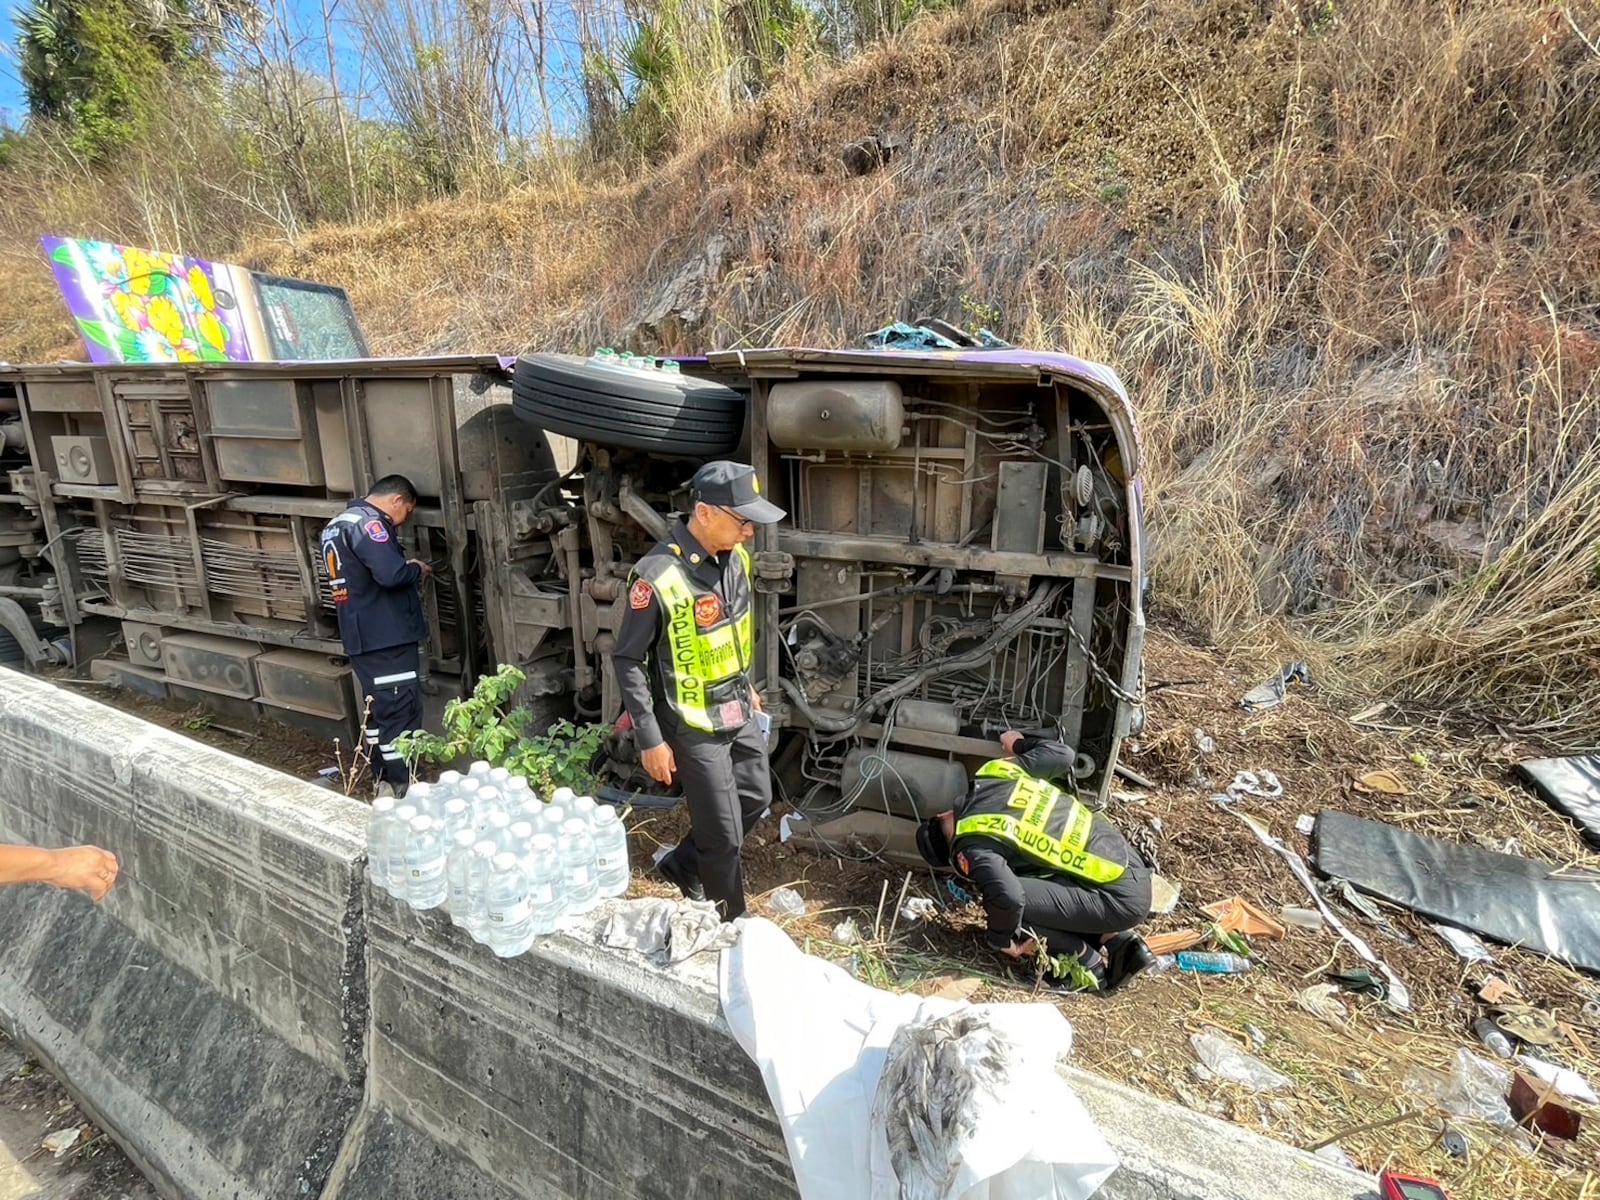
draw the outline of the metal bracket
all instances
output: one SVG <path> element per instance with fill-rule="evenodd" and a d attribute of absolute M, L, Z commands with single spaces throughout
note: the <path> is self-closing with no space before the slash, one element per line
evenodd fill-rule
<path fill-rule="evenodd" d="M 30 666 L 55 665 L 63 661 L 59 651 L 39 638 L 25 610 L 15 600 L 0 597 L 0 625 L 15 638 Z"/>

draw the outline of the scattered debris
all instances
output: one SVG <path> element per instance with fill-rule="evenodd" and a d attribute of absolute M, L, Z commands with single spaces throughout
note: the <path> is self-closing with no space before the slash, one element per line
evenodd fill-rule
<path fill-rule="evenodd" d="M 792 888 L 780 887 L 772 892 L 768 898 L 768 906 L 775 915 L 786 917 L 798 917 L 806 914 L 806 905 L 802 896 Z"/>
<path fill-rule="evenodd" d="M 1310 986 L 1296 994 L 1296 1003 L 1303 1010 L 1337 1028 L 1344 1029 L 1348 1019 L 1348 1013 L 1339 997 L 1339 985 L 1323 983 Z"/>
<path fill-rule="evenodd" d="M 1494 959 L 1481 940 L 1472 934 L 1454 927 L 1440 924 L 1431 924 L 1430 927 L 1466 962 L 1493 963 Z"/>
<path fill-rule="evenodd" d="M 1553 1084 L 1544 1082 L 1522 1071 L 1515 1071 L 1513 1076 L 1508 1099 L 1511 1113 L 1521 1125 L 1530 1126 L 1550 1135 L 1568 1139 L 1576 1138 L 1581 1130 L 1582 1118 L 1577 1112 L 1552 1097 L 1558 1092 Z"/>
<path fill-rule="evenodd" d="M 1330 1143 L 1320 1147 L 1313 1152 L 1315 1156 L 1327 1160 L 1347 1169 L 1353 1170 L 1357 1169 L 1357 1164 L 1344 1150 L 1335 1143 Z"/>
<path fill-rule="evenodd" d="M 1173 912 L 1176 908 L 1181 895 L 1179 887 L 1161 875 L 1152 875 L 1152 895 L 1151 910 L 1152 914 L 1164 915 Z"/>
<path fill-rule="evenodd" d="M 1241 896 L 1236 895 L 1227 900 L 1203 906 L 1200 910 L 1216 919 L 1217 927 L 1222 931 L 1241 934 L 1248 937 L 1265 937 L 1271 939 L 1282 939 L 1286 934 L 1286 929 L 1281 923 Z"/>
<path fill-rule="evenodd" d="M 1332 877 L 1322 887 L 1322 892 L 1331 899 L 1336 898 L 1365 918 L 1387 936 L 1406 945 L 1415 945 L 1415 939 L 1392 923 L 1372 900 L 1356 891 L 1348 881 Z"/>
<path fill-rule="evenodd" d="M 1531 1005 L 1503 1002 L 1493 1006 L 1492 1010 L 1496 1015 L 1496 1024 L 1507 1034 L 1529 1044 L 1545 1046 L 1555 1042 L 1560 1035 L 1558 1024 L 1552 1014 Z"/>
<path fill-rule="evenodd" d="M 1503 1059 L 1508 1059 L 1513 1056 L 1514 1050 L 1511 1040 L 1492 1020 L 1486 1017 L 1480 1017 L 1472 1022 L 1472 1031 L 1482 1045 L 1497 1057 Z"/>
<path fill-rule="evenodd" d="M 1563 1096 L 1590 1104 L 1600 1104 L 1600 1097 L 1586 1079 L 1576 1072 L 1528 1054 L 1518 1054 L 1515 1060 L 1541 1080 L 1550 1084 Z"/>
<path fill-rule="evenodd" d="M 1201 1062 L 1218 1077 L 1242 1084 L 1254 1091 L 1293 1089 L 1291 1080 L 1214 1032 L 1191 1034 L 1191 1045 Z"/>
<path fill-rule="evenodd" d="M 1199 753 L 1205 757 L 1215 753 L 1216 747 L 1215 740 L 1202 729 L 1196 728 L 1193 732 L 1194 743 Z"/>
<path fill-rule="evenodd" d="M 1312 932 L 1320 932 L 1325 924 L 1320 913 L 1314 909 L 1285 905 L 1280 910 L 1282 922 L 1285 926 Z"/>
<path fill-rule="evenodd" d="M 944 981 L 930 994 L 940 998 L 959 1001 L 967 1000 L 985 985 L 983 980 L 972 976 L 964 976 L 951 972 L 935 977 Z"/>
<path fill-rule="evenodd" d="M 1300 814 L 1297 818 L 1295 824 L 1296 832 L 1309 838 L 1315 829 L 1315 818 L 1309 814 Z"/>
<path fill-rule="evenodd" d="M 1377 957 L 1364 940 L 1350 930 L 1326 903 L 1316 888 L 1305 861 L 1297 854 L 1289 849 L 1256 820 L 1246 814 L 1235 811 L 1235 815 L 1248 826 L 1261 843 L 1279 855 L 1319 908 L 1324 918 L 1357 953 L 1361 958 L 1382 971 L 1387 983 L 1380 998 L 1398 1011 L 1406 1011 L 1410 1006 L 1409 991 L 1401 980 L 1383 960 Z"/>
<path fill-rule="evenodd" d="M 1196 930 L 1181 930 L 1159 934 L 1155 934 L 1145 937 L 1145 943 L 1150 952 L 1157 957 L 1173 954 L 1199 944 L 1203 939 L 1203 934 Z"/>
<path fill-rule="evenodd" d="M 1278 778 L 1273 772 L 1264 770 L 1259 773 L 1245 770 L 1237 772 L 1232 782 L 1228 785 L 1223 802 L 1232 802 L 1245 795 L 1265 799 L 1276 799 L 1283 795 L 1284 789 Z"/>
<path fill-rule="evenodd" d="M 1517 996 L 1516 989 L 1497 976 L 1489 976 L 1480 986 L 1477 994 L 1479 999 L 1490 1004 L 1498 1003 L 1504 998 Z"/>
<path fill-rule="evenodd" d="M 1600 877 L 1582 873 L 1563 873 L 1552 864 L 1487 851 L 1416 834 L 1384 823 L 1325 809 L 1319 816 L 1315 850 L 1318 867 L 1330 876 L 1345 879 L 1364 892 L 1407 907 L 1428 918 L 1470 928 L 1498 942 L 1547 953 L 1587 971 L 1600 972 Z"/>
<path fill-rule="evenodd" d="M 56 1158 L 60 1158 L 78 1142 L 82 1132 L 81 1127 L 75 1126 L 55 1131 L 44 1137 L 41 1142 L 42 1147 L 53 1154 Z"/>
<path fill-rule="evenodd" d="M 854 918 L 847 918 L 834 926 L 832 932 L 832 939 L 835 943 L 848 946 L 857 944 L 861 940 L 860 931 Z"/>
<path fill-rule="evenodd" d="M 1406 1088 L 1413 1097 L 1434 1105 L 1453 1116 L 1483 1120 L 1502 1129 L 1512 1128 L 1517 1124 L 1505 1099 L 1511 1083 L 1510 1072 L 1474 1054 L 1466 1048 L 1457 1049 L 1449 1075 L 1422 1066 L 1412 1066 L 1406 1077 Z"/>
<path fill-rule="evenodd" d="M 1311 681 L 1309 669 L 1304 661 L 1295 661 L 1284 666 L 1273 676 L 1265 680 L 1243 696 L 1240 701 L 1240 707 L 1248 711 L 1262 711 L 1279 705 L 1285 698 L 1289 689 L 1295 685 L 1309 685 Z"/>
<path fill-rule="evenodd" d="M 1386 769 L 1380 769 L 1363 775 L 1357 778 L 1352 785 L 1356 791 L 1370 794 L 1375 793 L 1402 796 L 1410 794 L 1409 790 L 1393 771 Z"/>
<path fill-rule="evenodd" d="M 1369 995 L 1381 1001 L 1388 999 L 1389 991 L 1387 984 L 1365 969 L 1352 970 L 1328 973 L 1328 978 L 1335 980 L 1341 989 L 1360 995 Z"/>
<path fill-rule="evenodd" d="M 912 897 L 906 901 L 900 910 L 901 918 L 908 921 L 924 920 L 933 916 L 936 910 L 932 899 L 925 897 Z"/>

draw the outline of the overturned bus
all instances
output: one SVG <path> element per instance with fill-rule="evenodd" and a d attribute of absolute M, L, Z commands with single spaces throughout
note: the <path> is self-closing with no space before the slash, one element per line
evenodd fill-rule
<path fill-rule="evenodd" d="M 751 544 L 757 601 L 757 679 L 775 722 L 773 768 L 779 795 L 802 808 L 937 812 L 961 793 L 970 760 L 993 755 L 1005 728 L 1053 728 L 1077 750 L 1081 790 L 1105 796 L 1122 739 L 1137 716 L 1143 626 L 1139 443 L 1131 407 L 1113 371 L 1066 355 L 1008 348 L 911 351 L 767 348 L 637 365 L 553 354 L 318 361 L 133 362 L 0 366 L 0 625 L 0 658 L 42 664 L 106 659 L 125 681 L 186 700 L 350 737 L 359 711 L 317 548 L 321 525 L 379 477 L 398 471 L 413 480 L 424 499 L 402 534 L 410 555 L 440 564 L 424 585 L 426 690 L 434 711 L 503 662 L 526 673 L 521 699 L 541 718 L 613 723 L 622 710 L 610 659 L 630 568 L 686 505 L 686 484 L 700 462 L 725 456 L 752 463 L 787 518 Z M 653 791 L 622 735 L 607 744 L 617 786 Z"/>

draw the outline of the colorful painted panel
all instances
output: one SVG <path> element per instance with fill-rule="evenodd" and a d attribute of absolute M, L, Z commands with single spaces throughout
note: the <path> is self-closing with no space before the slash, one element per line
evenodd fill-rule
<path fill-rule="evenodd" d="M 225 267 L 202 259 L 155 252 L 101 241 L 45 236 L 41 241 L 92 362 L 249 361 L 253 358 Z"/>

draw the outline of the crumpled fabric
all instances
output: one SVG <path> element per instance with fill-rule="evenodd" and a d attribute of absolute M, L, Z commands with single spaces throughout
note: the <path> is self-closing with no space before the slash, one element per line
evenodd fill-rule
<path fill-rule="evenodd" d="M 640 898 L 620 902 L 600 929 L 598 940 L 606 946 L 633 950 L 644 955 L 658 966 L 676 965 L 703 951 L 719 951 L 737 940 L 737 930 L 721 921 L 714 904 L 709 901 L 677 901 L 660 898 Z"/>

